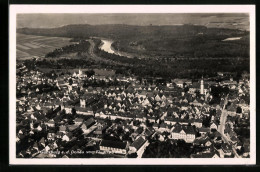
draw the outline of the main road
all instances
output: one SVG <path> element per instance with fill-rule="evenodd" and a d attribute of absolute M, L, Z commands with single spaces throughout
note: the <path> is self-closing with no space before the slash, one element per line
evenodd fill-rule
<path fill-rule="evenodd" d="M 227 116 L 227 110 L 225 109 L 226 107 L 228 95 L 225 98 L 224 102 L 224 106 L 223 106 L 221 115 L 220 120 L 220 124 L 218 128 L 218 130 L 222 136 L 223 139 L 225 143 L 229 144 L 232 148 L 233 153 L 235 156 L 235 158 L 239 158 L 240 157 L 237 153 L 235 147 L 231 144 L 230 140 L 224 133 L 225 127 Z"/>

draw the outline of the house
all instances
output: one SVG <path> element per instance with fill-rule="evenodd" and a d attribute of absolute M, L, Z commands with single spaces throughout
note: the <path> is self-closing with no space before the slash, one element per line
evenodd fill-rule
<path fill-rule="evenodd" d="M 49 146 L 50 145 L 47 145 L 44 150 L 47 152 L 51 149 Z"/>
<path fill-rule="evenodd" d="M 83 107 L 80 107 L 76 106 L 75 108 L 78 114 L 86 115 L 90 115 L 94 116 L 94 112 L 93 111 L 90 107 L 85 107 L 87 108 Z"/>
<path fill-rule="evenodd" d="M 192 119 L 191 122 L 191 124 L 196 126 L 197 128 L 201 128 L 202 126 L 202 119 Z"/>
<path fill-rule="evenodd" d="M 49 121 L 45 123 L 48 127 L 55 127 L 55 123 L 53 119 L 49 120 Z"/>
<path fill-rule="evenodd" d="M 189 103 L 191 105 L 198 106 L 202 106 L 201 100 L 199 99 L 193 99 L 195 100 Z"/>
<path fill-rule="evenodd" d="M 20 158 L 24 158 L 26 156 L 30 156 L 28 155 L 30 154 L 25 151 L 21 151 L 18 156 Z"/>
<path fill-rule="evenodd" d="M 51 141 L 49 140 L 55 140 L 55 138 L 56 134 L 54 133 L 48 133 L 47 136 L 47 140 Z"/>
<path fill-rule="evenodd" d="M 200 86 L 201 86 L 199 82 L 195 82 L 197 83 L 193 83 L 193 84 L 189 86 L 189 92 L 188 90 L 189 94 L 195 94 L 197 90 L 198 92 L 200 90 Z"/>
<path fill-rule="evenodd" d="M 237 107 L 232 103 L 231 105 L 227 107 L 227 111 L 228 115 L 233 116 L 237 115 L 236 114 Z"/>
<path fill-rule="evenodd" d="M 63 132 L 58 131 L 56 134 L 56 138 L 62 139 L 62 138 L 64 134 Z"/>
<path fill-rule="evenodd" d="M 145 115 L 141 114 L 137 114 L 139 115 L 136 115 L 136 120 L 137 120 L 141 122 L 145 122 L 146 120 Z"/>
<path fill-rule="evenodd" d="M 210 131 L 213 131 L 218 129 L 218 127 L 216 123 L 214 122 L 210 124 Z"/>
<path fill-rule="evenodd" d="M 31 130 L 29 133 L 29 135 L 33 135 L 35 133 Z"/>
<path fill-rule="evenodd" d="M 191 80 L 185 79 L 175 79 L 171 81 L 176 84 L 178 87 L 183 88 L 183 84 L 186 83 L 188 85 L 189 85 L 193 82 Z"/>
<path fill-rule="evenodd" d="M 143 153 L 145 149 L 149 144 L 147 139 L 145 137 L 141 136 L 135 140 L 129 147 L 129 153 L 134 153 L 136 152 L 138 156 L 138 158 L 141 158 Z"/>
<path fill-rule="evenodd" d="M 158 123 L 154 123 L 152 127 L 157 131 L 159 127 L 159 124 Z"/>
<path fill-rule="evenodd" d="M 250 154 L 250 147 L 249 140 L 247 141 L 245 141 L 243 145 L 244 149 L 243 157 L 248 157 Z"/>
<path fill-rule="evenodd" d="M 173 117 L 169 117 L 167 116 L 164 118 L 164 122 L 169 125 L 175 125 L 176 123 L 176 122 Z"/>
<path fill-rule="evenodd" d="M 146 98 L 146 91 L 142 91 L 138 96 L 138 98 L 144 98 L 142 99 Z"/>
<path fill-rule="evenodd" d="M 143 133 L 144 134 L 146 138 L 150 138 L 154 136 L 155 132 L 154 128 L 150 127 L 148 127 L 148 129 L 147 127 Z"/>
<path fill-rule="evenodd" d="M 69 132 L 63 136 L 62 139 L 64 141 L 68 141 L 66 142 L 71 141 L 72 137 L 73 139 L 73 134 L 70 132 Z"/>
<path fill-rule="evenodd" d="M 238 141 L 240 142 L 237 142 L 236 147 L 236 149 L 241 150 L 242 146 L 242 142 Z"/>
<path fill-rule="evenodd" d="M 95 120 L 92 118 L 90 118 L 82 124 L 81 128 L 83 131 L 84 132 L 88 130 L 91 126 L 95 124 Z"/>
<path fill-rule="evenodd" d="M 20 129 L 18 133 L 19 135 L 23 135 L 25 131 L 25 129 Z"/>
<path fill-rule="evenodd" d="M 66 133 L 67 129 L 67 127 L 65 126 L 61 126 L 60 125 L 59 130 L 61 133 Z"/>
<path fill-rule="evenodd" d="M 80 126 L 75 124 L 74 124 L 72 125 L 68 125 L 68 130 L 71 132 L 75 130 Z"/>
<path fill-rule="evenodd" d="M 188 143 L 192 143 L 195 139 L 196 135 L 196 133 L 193 127 L 192 126 L 178 125 L 173 129 L 171 136 L 172 139 L 183 140 Z"/>
<path fill-rule="evenodd" d="M 210 128 L 198 128 L 198 130 L 201 135 L 205 135 L 210 132 Z"/>
<path fill-rule="evenodd" d="M 35 129 L 38 131 L 42 131 L 42 128 L 39 124 L 38 127 Z"/>
<path fill-rule="evenodd" d="M 240 141 L 239 140 L 239 138 L 238 140 L 237 135 L 233 130 L 231 130 L 225 135 L 227 135 L 232 143 L 235 144 Z"/>
<path fill-rule="evenodd" d="M 102 140 L 99 146 L 101 151 L 103 151 L 109 153 L 122 154 L 126 154 L 127 152 L 126 153 L 127 144 L 126 142 L 122 142 L 109 140 Z"/>
<path fill-rule="evenodd" d="M 95 126 L 93 122 L 91 125 L 87 124 L 83 124 L 82 126 L 82 130 L 85 135 L 89 134 L 90 133 L 95 130 L 96 130 L 97 126 L 96 125 Z"/>
<path fill-rule="evenodd" d="M 162 133 L 166 131 L 166 132 L 170 132 L 171 128 L 169 124 L 168 126 L 166 123 L 161 123 L 159 126 L 158 131 Z"/>
<path fill-rule="evenodd" d="M 45 147 L 45 141 L 44 137 L 42 137 L 39 142 L 39 145 L 43 145 L 41 146 Z"/>
<path fill-rule="evenodd" d="M 224 153 L 224 155 L 231 156 L 232 152 L 232 148 L 229 144 L 225 143 L 224 142 L 221 146 L 222 149 Z"/>
<path fill-rule="evenodd" d="M 208 136 L 204 137 L 196 138 L 193 143 L 193 144 L 198 146 L 202 147 L 206 148 L 204 147 L 209 147 L 213 144 L 212 143 L 209 137 Z"/>
<path fill-rule="evenodd" d="M 38 151 L 39 150 L 38 145 L 36 142 L 33 144 L 33 148 L 32 146 L 33 149 Z"/>
<path fill-rule="evenodd" d="M 83 120 L 82 118 L 77 118 L 73 121 L 76 123 L 74 124 L 78 126 L 82 124 Z"/>
<path fill-rule="evenodd" d="M 94 132 L 94 134 L 100 135 L 103 134 L 108 127 L 109 126 L 98 123 L 97 126 L 97 128 Z"/>
<path fill-rule="evenodd" d="M 147 116 L 147 120 L 151 123 L 155 123 L 156 118 L 151 116 Z"/>

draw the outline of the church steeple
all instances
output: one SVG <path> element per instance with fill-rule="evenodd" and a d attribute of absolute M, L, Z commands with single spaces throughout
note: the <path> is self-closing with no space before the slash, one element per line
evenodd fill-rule
<path fill-rule="evenodd" d="M 203 95 L 204 95 L 204 84 L 203 75 L 201 80 L 200 87 L 200 94 Z"/>
<path fill-rule="evenodd" d="M 79 67 L 79 72 L 78 76 L 80 77 L 82 75 L 82 71 Z"/>

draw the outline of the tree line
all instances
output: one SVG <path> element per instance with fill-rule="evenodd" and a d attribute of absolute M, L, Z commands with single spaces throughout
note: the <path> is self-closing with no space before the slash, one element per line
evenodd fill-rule
<path fill-rule="evenodd" d="M 55 49 L 54 51 L 50 52 L 45 55 L 46 58 L 53 58 L 60 57 L 62 55 L 72 53 L 76 53 L 80 54 L 84 52 L 88 51 L 89 47 L 90 47 L 90 43 L 89 42 L 84 40 L 80 40 L 79 43 L 75 44 L 68 45 L 61 48 Z"/>

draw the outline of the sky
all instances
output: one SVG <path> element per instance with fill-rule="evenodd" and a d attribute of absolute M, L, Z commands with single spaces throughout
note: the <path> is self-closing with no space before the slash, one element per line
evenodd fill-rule
<path fill-rule="evenodd" d="M 42 13 L 36 14 L 17 14 L 17 28 L 27 27 L 30 28 L 53 28 L 71 24 L 88 24 L 92 25 L 109 24 L 117 24 L 140 25 L 175 25 L 188 24 L 203 25 L 209 27 L 216 27 L 229 28 L 236 29 L 249 30 L 249 15 L 245 13 L 207 13 L 194 13 L 196 14 L 188 13 L 179 14 L 175 13 L 166 14 L 168 13 L 152 14 L 140 14 L 136 13 L 126 14 L 117 14 L 113 13 L 105 14 L 92 14 L 88 13 L 82 14 L 60 14 L 48 13 L 50 14 Z"/>

